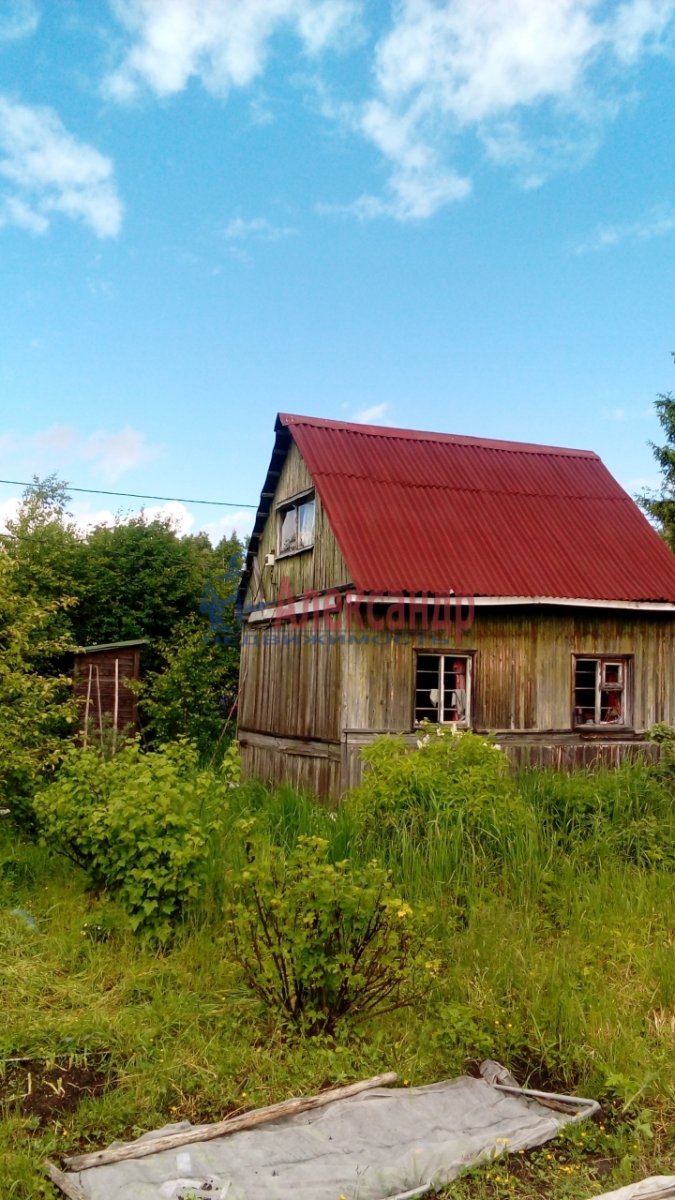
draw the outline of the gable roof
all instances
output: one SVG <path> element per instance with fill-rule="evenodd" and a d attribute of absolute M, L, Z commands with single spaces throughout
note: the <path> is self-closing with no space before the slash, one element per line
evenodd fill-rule
<path fill-rule="evenodd" d="M 555 447 L 340 422 L 280 413 L 276 423 L 277 440 L 251 543 L 250 564 L 267 516 L 278 472 L 293 438 L 308 468 L 358 592 L 430 592 L 462 596 L 675 603 L 675 557 L 594 452 Z"/>

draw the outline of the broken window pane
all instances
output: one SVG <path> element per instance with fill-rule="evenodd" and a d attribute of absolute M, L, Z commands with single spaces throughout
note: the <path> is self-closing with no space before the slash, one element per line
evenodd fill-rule
<path fill-rule="evenodd" d="M 625 673 L 625 660 L 620 661 L 597 658 L 578 658 L 575 663 L 574 682 L 574 726 L 589 725 L 623 724 L 625 720 L 624 685 Z"/>
<path fill-rule="evenodd" d="M 470 704 L 470 660 L 467 656 L 419 654 L 417 658 L 415 690 L 415 723 L 427 720 L 436 723 L 468 723 Z"/>

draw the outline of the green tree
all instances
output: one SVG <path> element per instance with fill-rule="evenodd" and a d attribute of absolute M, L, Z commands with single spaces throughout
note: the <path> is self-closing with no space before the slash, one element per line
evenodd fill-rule
<path fill-rule="evenodd" d="M 651 448 L 660 469 L 662 478 L 660 491 L 644 493 L 638 497 L 639 503 L 646 513 L 656 524 L 671 549 L 675 551 L 675 396 L 669 392 L 659 394 L 655 402 L 658 419 L 666 439 L 664 444 L 660 446 L 650 441 Z"/>
<path fill-rule="evenodd" d="M 53 474 L 41 480 L 35 475 L 33 485 L 26 488 L 16 517 L 8 521 L 1 539 L 7 560 L 11 566 L 12 586 L 17 595 L 31 598 L 43 610 L 44 626 L 43 648 L 52 658 L 42 666 L 58 670 L 60 665 L 58 647 L 64 641 L 70 640 L 73 631 L 72 614 L 79 591 L 78 579 L 85 545 L 68 511 L 67 485 Z"/>
<path fill-rule="evenodd" d="M 49 779 L 61 760 L 68 743 L 64 737 L 73 729 L 75 713 L 70 691 L 70 682 L 65 676 L 44 673 L 43 664 L 65 654 L 72 646 L 68 633 L 55 635 L 54 618 L 61 610 L 59 601 L 41 605 L 33 596 L 23 594 L 17 587 L 14 566 L 8 555 L 0 552 L 0 794 L 17 818 L 25 820 L 30 815 L 30 798 L 37 784 Z"/>
<path fill-rule="evenodd" d="M 142 515 L 124 522 L 120 520 L 113 526 L 100 526 L 91 531 L 87 539 L 80 577 L 76 582 L 80 602 L 73 615 L 75 638 L 82 645 L 145 638 L 152 642 L 169 639 L 178 624 L 199 610 L 200 599 L 206 582 L 214 566 L 214 552 L 205 533 L 188 537 L 180 537 L 169 519 L 149 520 Z"/>
<path fill-rule="evenodd" d="M 184 735 L 194 743 L 202 757 L 213 755 L 221 739 L 236 696 L 238 673 L 238 646 L 225 643 L 201 618 L 193 616 L 187 619 L 175 630 L 171 639 L 158 646 L 160 660 L 158 670 L 149 673 L 140 688 L 140 708 L 144 729 L 152 741 L 163 745 Z"/>

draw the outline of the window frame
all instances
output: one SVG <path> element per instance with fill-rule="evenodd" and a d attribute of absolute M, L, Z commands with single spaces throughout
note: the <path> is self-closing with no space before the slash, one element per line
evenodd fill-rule
<path fill-rule="evenodd" d="M 276 527 L 276 559 L 283 558 L 305 552 L 314 548 L 316 527 L 316 490 L 312 487 L 285 499 L 277 504 L 275 509 Z M 285 517 L 289 512 L 296 511 L 296 540 L 299 534 L 299 513 L 302 506 L 311 502 L 314 506 L 312 529 L 312 542 L 305 545 L 296 545 L 286 550 L 281 549 L 282 543 L 282 530 Z"/>
<path fill-rule="evenodd" d="M 571 727 L 573 731 L 606 732 L 618 732 L 633 730 L 633 671 L 634 655 L 625 653 L 573 652 L 571 658 Z M 594 718 L 592 722 L 577 719 L 577 709 L 582 708 L 577 703 L 577 666 L 580 661 L 587 661 L 596 663 Z M 622 697 L 622 716 L 620 721 L 603 721 L 597 719 L 602 707 L 601 694 L 608 691 L 619 691 Z M 611 665 L 622 667 L 622 680 L 614 684 L 606 679 L 605 668 Z"/>
<path fill-rule="evenodd" d="M 421 720 L 417 719 L 418 671 L 419 657 L 435 658 L 440 660 L 461 659 L 466 662 L 466 717 L 461 720 L 435 720 L 432 724 L 451 726 L 464 730 L 472 728 L 475 702 L 475 664 L 476 652 L 463 649 L 444 648 L 436 650 L 425 647 L 414 650 L 413 659 L 412 718 L 412 729 L 416 732 L 421 726 Z M 442 709 L 445 686 L 441 681 L 439 665 L 439 717 Z"/>

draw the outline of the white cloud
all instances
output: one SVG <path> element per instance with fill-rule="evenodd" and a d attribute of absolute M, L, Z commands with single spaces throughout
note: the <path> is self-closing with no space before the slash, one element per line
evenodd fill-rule
<path fill-rule="evenodd" d="M 307 55 L 316 55 L 330 45 L 338 42 L 354 20 L 360 9 L 355 0 L 192 0 L 110 0 L 113 11 L 129 35 L 131 43 L 122 63 L 106 80 L 105 91 L 113 100 L 128 101 L 144 86 L 162 97 L 182 91 L 192 78 L 198 78 L 211 93 L 225 95 L 232 87 L 248 87 L 263 71 L 267 62 L 270 41 L 276 34 L 289 30 L 295 33 Z"/>
<path fill-rule="evenodd" d="M 374 405 L 361 410 L 355 414 L 353 420 L 358 423 L 369 424 L 377 424 L 382 422 L 387 414 L 390 406 L 385 402 Z"/>
<path fill-rule="evenodd" d="M 615 246 L 622 242 L 633 242 L 646 241 L 665 236 L 675 231 L 675 213 L 672 209 L 660 208 L 651 210 L 635 222 L 599 226 L 588 239 L 577 245 L 575 253 L 580 254 L 607 249 Z"/>
<path fill-rule="evenodd" d="M 12 224 L 38 234 L 46 231 L 55 212 L 84 221 L 98 237 L 113 237 L 119 232 L 122 219 L 122 204 L 114 183 L 112 161 L 93 147 L 78 140 L 67 131 L 53 109 L 23 105 L 0 96 L 0 183 L 4 180 L 4 188 L 0 187 L 0 225 Z"/>
<path fill-rule="evenodd" d="M 278 226 L 270 222 L 267 218 L 259 217 L 248 219 L 244 219 L 238 216 L 232 219 L 225 228 L 224 235 L 228 240 L 241 241 L 252 238 L 269 241 L 277 241 L 297 234 L 297 229 L 287 226 Z"/>
<path fill-rule="evenodd" d="M 76 463 L 89 463 L 105 482 L 113 483 L 126 473 L 146 464 L 158 456 L 160 449 L 148 443 L 145 433 L 127 426 L 118 432 L 97 431 L 89 435 L 81 435 L 70 425 L 57 425 L 23 438 L 8 435 L 0 444 L 0 461 L 11 453 L 14 460 L 23 463 L 22 473 L 44 474 L 55 469 L 60 472 Z"/>
<path fill-rule="evenodd" d="M 199 529 L 206 532 L 214 546 L 224 537 L 228 537 L 235 533 L 241 538 L 248 536 L 252 531 L 255 518 L 255 510 L 248 509 L 229 512 L 214 521 L 202 522 L 198 524 Z"/>
<path fill-rule="evenodd" d="M 16 518 L 20 504 L 20 497 L 11 497 L 3 501 L 0 501 L 0 533 L 6 532 L 7 528 L 7 523 Z"/>
<path fill-rule="evenodd" d="M 37 29 L 39 22 L 39 14 L 33 0 L 4 0 L 4 10 L 0 15 L 0 43 L 20 40 L 33 34 Z"/>
<path fill-rule="evenodd" d="M 359 216 L 393 215 L 401 220 L 429 217 L 450 201 L 463 198 L 470 192 L 471 181 L 453 165 L 463 136 L 471 133 L 493 163 L 516 168 L 525 187 L 539 186 L 552 171 L 593 153 L 603 124 L 619 111 L 621 74 L 644 54 L 658 52 L 672 32 L 675 0 L 628 0 L 611 10 L 600 0 L 434 0 L 401 0 L 395 5 L 393 25 L 377 44 L 374 66 L 374 89 L 371 99 L 346 117 L 375 145 L 389 165 L 390 177 L 383 197 L 361 196 L 351 208 Z"/>

